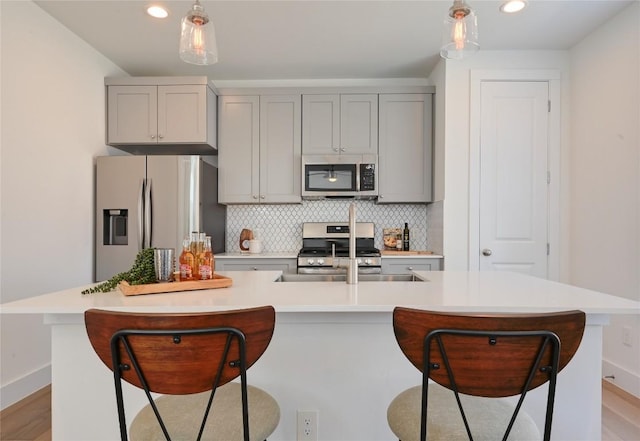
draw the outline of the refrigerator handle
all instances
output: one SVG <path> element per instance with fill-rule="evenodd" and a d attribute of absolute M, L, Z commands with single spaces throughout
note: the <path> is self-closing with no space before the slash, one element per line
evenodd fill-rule
<path fill-rule="evenodd" d="M 152 212 L 153 214 L 152 205 L 152 180 L 147 178 L 147 184 L 145 188 L 144 220 L 145 241 L 144 248 L 151 248 L 153 231 L 152 230 Z"/>
<path fill-rule="evenodd" d="M 140 187 L 138 193 L 138 215 L 137 219 L 138 235 L 137 239 L 138 251 L 143 250 L 144 240 L 144 226 L 143 219 L 144 203 L 145 183 L 146 179 L 142 179 L 140 182 Z"/>

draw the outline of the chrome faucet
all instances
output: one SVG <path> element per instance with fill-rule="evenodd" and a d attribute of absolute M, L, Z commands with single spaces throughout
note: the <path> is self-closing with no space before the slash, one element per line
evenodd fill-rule
<path fill-rule="evenodd" d="M 345 265 L 344 259 L 333 259 L 333 267 L 347 268 L 346 284 L 358 284 L 358 265 L 356 255 L 356 238 L 357 234 L 356 229 L 356 208 L 355 203 L 351 203 L 349 210 L 349 258 Z"/>

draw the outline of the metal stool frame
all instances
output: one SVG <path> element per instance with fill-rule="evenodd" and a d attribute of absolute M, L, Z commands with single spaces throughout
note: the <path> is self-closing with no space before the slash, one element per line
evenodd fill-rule
<path fill-rule="evenodd" d="M 159 423 L 167 441 L 172 441 L 169 433 L 153 399 L 149 386 L 129 340 L 129 336 L 167 336 L 172 338 L 174 344 L 180 344 L 183 336 L 190 335 L 205 335 L 226 333 L 227 337 L 223 354 L 221 361 L 216 370 L 216 375 L 198 434 L 197 441 L 200 441 L 202 436 L 225 363 L 232 367 L 236 367 L 240 369 L 243 422 L 243 433 L 245 441 L 249 441 L 248 403 L 246 375 L 246 338 L 240 329 L 224 327 L 223 328 L 191 329 L 166 331 L 162 330 L 120 330 L 113 335 L 110 343 L 111 347 L 115 388 L 121 437 L 122 441 L 128 441 L 126 421 L 122 388 L 122 373 L 129 370 L 133 367 L 156 417 Z M 239 352 L 239 359 L 227 361 L 231 345 L 233 340 L 237 341 Z M 122 362 L 120 344 L 122 344 L 131 362 L 131 365 Z"/>
<path fill-rule="evenodd" d="M 423 441 L 427 439 L 429 381 L 432 381 L 452 391 L 469 440 L 473 441 L 472 431 L 460 395 L 491 398 L 519 397 L 503 436 L 504 441 L 509 436 L 529 390 L 548 384 L 545 419 L 544 440 L 550 440 L 558 373 L 568 364 L 578 349 L 584 332 L 586 315 L 581 310 L 539 313 L 461 313 L 433 311 L 397 306 L 393 313 L 393 326 L 396 339 L 401 350 L 411 363 L 422 372 L 421 399 L 420 420 L 419 439 Z"/>
<path fill-rule="evenodd" d="M 468 331 L 453 329 L 437 329 L 429 333 L 424 340 L 424 367 L 422 378 L 422 406 L 421 439 L 426 440 L 428 393 L 430 373 L 441 368 L 440 364 L 431 362 L 431 344 L 434 339 L 437 344 L 439 352 L 442 357 L 448 377 L 470 441 L 474 441 L 465 412 L 460 400 L 458 388 L 455 379 L 455 375 L 451 367 L 442 336 L 447 335 L 456 335 L 476 337 L 487 337 L 489 346 L 497 344 L 498 338 L 523 337 L 542 338 L 542 342 L 530 369 L 526 382 L 523 386 L 517 403 L 502 440 L 506 441 L 528 391 L 530 390 L 532 381 L 537 371 L 546 373 L 549 377 L 549 384 L 545 420 L 544 441 L 549 441 L 550 437 L 557 377 L 559 369 L 559 360 L 560 340 L 555 333 L 548 331 Z M 546 349 L 550 344 L 552 352 L 551 365 L 539 366 Z"/>
<path fill-rule="evenodd" d="M 186 396 L 204 394 L 202 421 L 196 408 L 193 436 L 199 441 L 210 430 L 207 421 L 211 419 L 216 404 L 214 398 L 217 389 L 239 377 L 239 397 L 241 401 L 236 408 L 242 415 L 242 423 L 238 420 L 238 432 L 242 428 L 242 440 L 249 441 L 249 408 L 250 391 L 247 382 L 247 371 L 265 352 L 273 336 L 275 325 L 275 310 L 271 305 L 250 308 L 218 311 L 179 313 L 139 313 L 90 309 L 85 312 L 85 324 L 90 342 L 99 358 L 112 371 L 117 403 L 120 435 L 122 441 L 128 441 L 127 427 L 124 404 L 123 381 L 143 390 L 149 402 L 150 411 L 158 421 L 162 433 L 167 441 L 171 441 L 167 427 L 168 419 L 163 420 L 158 403 L 154 401 L 151 393 Z"/>

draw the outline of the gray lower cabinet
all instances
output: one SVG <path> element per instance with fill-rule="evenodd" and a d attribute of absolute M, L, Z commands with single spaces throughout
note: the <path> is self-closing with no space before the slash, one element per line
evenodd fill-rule
<path fill-rule="evenodd" d="M 263 258 L 257 258 L 253 259 L 249 257 L 245 258 L 239 257 L 241 258 L 220 258 L 215 260 L 215 267 L 216 271 L 282 271 L 286 273 L 297 273 L 297 258 L 271 258 L 267 259 Z"/>
<path fill-rule="evenodd" d="M 388 259 L 382 258 L 382 274 L 409 274 L 415 271 L 438 271 L 442 270 L 442 258 L 398 258 Z"/>

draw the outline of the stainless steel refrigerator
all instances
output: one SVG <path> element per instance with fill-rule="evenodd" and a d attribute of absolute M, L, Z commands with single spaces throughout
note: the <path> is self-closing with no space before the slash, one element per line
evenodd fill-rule
<path fill-rule="evenodd" d="M 213 253 L 225 252 L 226 206 L 218 204 L 218 170 L 213 164 L 212 158 L 199 156 L 158 156 L 106 156 L 97 158 L 96 179 L 96 242 L 95 277 L 96 281 L 106 280 L 119 273 L 130 269 L 138 252 L 144 248 L 175 248 L 177 259 L 182 249 L 182 241 L 192 231 L 203 231 L 212 237 Z"/>

